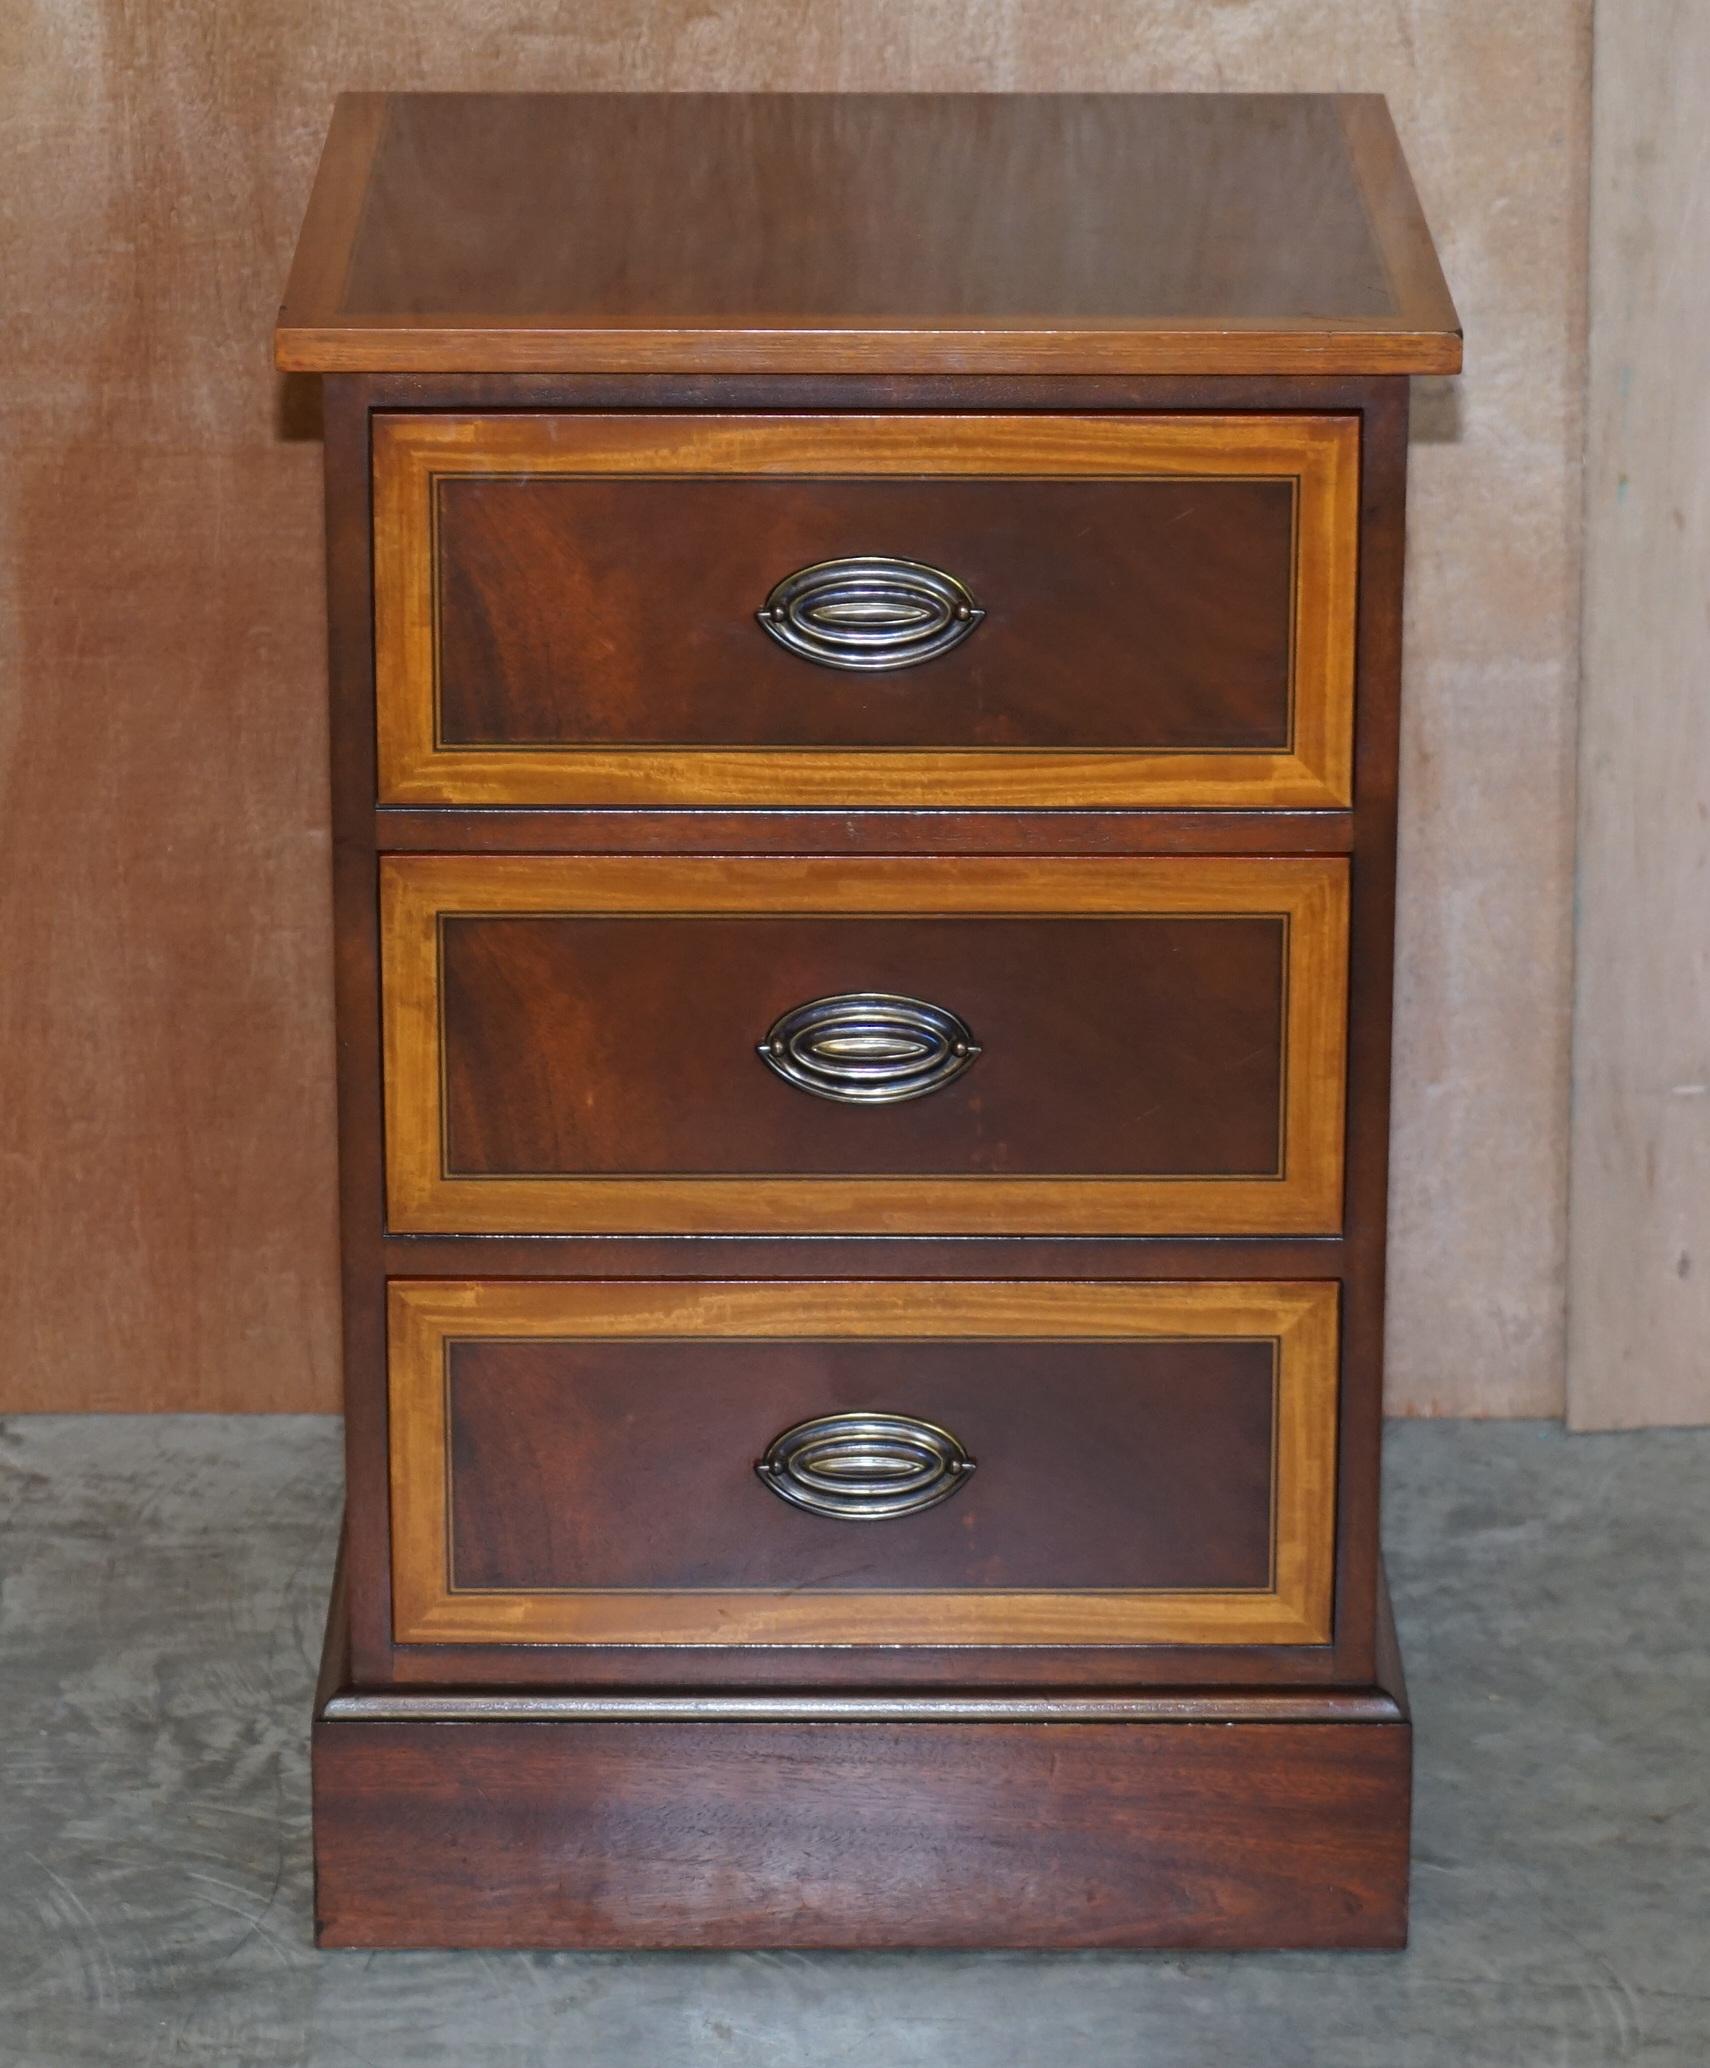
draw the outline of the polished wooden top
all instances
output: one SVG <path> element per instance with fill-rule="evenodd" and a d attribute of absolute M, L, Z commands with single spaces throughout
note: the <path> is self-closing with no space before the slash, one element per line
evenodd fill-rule
<path fill-rule="evenodd" d="M 278 364 L 301 371 L 453 371 L 1395 373 L 1455 371 L 1460 363 L 1459 327 L 1382 98 L 1322 95 L 361 95 L 339 99 L 279 321 Z"/>

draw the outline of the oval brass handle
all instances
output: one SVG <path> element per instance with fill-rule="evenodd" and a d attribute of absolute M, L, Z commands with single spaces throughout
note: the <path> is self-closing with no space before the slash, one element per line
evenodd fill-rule
<path fill-rule="evenodd" d="M 914 999 L 885 993 L 863 992 L 826 997 L 799 1006 L 779 1017 L 759 1046 L 759 1054 L 779 1076 L 801 1089 L 838 1102 L 868 1105 L 905 1101 L 939 1089 L 970 1067 L 981 1051 L 967 1025 L 952 1011 Z"/>
<path fill-rule="evenodd" d="M 869 672 L 894 670 L 917 665 L 953 648 L 972 633 L 984 614 L 958 579 L 921 562 L 879 556 L 857 556 L 817 563 L 791 574 L 773 588 L 758 615 L 761 626 L 785 648 L 826 667 Z"/>
<path fill-rule="evenodd" d="M 848 1520 L 882 1519 L 922 1511 L 952 1496 L 974 1470 L 975 1462 L 951 1432 L 912 1417 L 873 1413 L 839 1413 L 803 1422 L 777 1436 L 754 1468 L 762 1481 L 783 1499 L 813 1512 Z"/>

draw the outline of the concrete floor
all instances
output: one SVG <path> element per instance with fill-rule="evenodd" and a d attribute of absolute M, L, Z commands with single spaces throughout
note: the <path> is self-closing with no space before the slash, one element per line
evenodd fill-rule
<path fill-rule="evenodd" d="M 583 2062 L 593 2067 L 1034 2068 L 1066 2061 L 1182 2068 L 1607 2068 L 1706 2068 L 1710 2034 L 1710 1432 L 1569 1439 L 1548 1425 L 1402 1424 L 1390 1433 L 1390 1559 L 1419 1732 L 1414 1944 L 1405 1955 L 317 1955 L 311 1950 L 305 1731 L 340 1498 L 336 1424 L 312 1418 L 27 1418 L 0 1424 L 0 2061 L 7 2068 L 521 2068 Z"/>

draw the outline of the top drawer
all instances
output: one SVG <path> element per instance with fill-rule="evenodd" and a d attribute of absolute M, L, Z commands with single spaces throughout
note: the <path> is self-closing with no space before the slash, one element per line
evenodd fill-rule
<path fill-rule="evenodd" d="M 1353 416 L 667 416 L 558 414 L 492 416 L 380 414 L 373 430 L 380 801 L 393 804 L 1005 807 L 1336 808 L 1350 803 L 1359 448 Z"/>

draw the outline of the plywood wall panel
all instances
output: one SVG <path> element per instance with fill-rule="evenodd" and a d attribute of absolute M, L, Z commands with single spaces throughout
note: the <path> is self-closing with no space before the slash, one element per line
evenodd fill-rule
<path fill-rule="evenodd" d="M 317 459 L 301 394 L 283 394 L 267 363 L 268 332 L 332 94 L 345 88 L 1344 88 L 1388 93 L 1470 333 L 1465 387 L 1425 393 L 1418 411 L 1399 1043 L 1392 1397 L 1405 1410 L 1550 1413 L 1559 1406 L 1566 1108 L 1567 939 L 1589 0 L 1397 0 L 1355 9 L 1342 0 L 1106 0 L 612 0 L 556 9 L 495 0 L 241 0 L 216 9 L 96 0 L 25 0 L 0 18 L 7 267 L 4 520 L 11 570 L 0 622 L 0 908 L 8 961 L 0 1019 L 0 1142 L 14 1205 L 0 1288 L 0 1406 L 321 1407 L 336 1400 Z"/>
<path fill-rule="evenodd" d="M 1585 663 L 1580 760 L 1579 941 L 1575 1057 L 1569 1389 L 1570 1422 L 1581 1429 L 1710 1422 L 1710 164 L 1703 115 L 1710 88 L 1710 17 L 1699 0 L 1627 0 L 1599 11 L 1592 229 L 1590 415 L 1586 516 Z"/>

